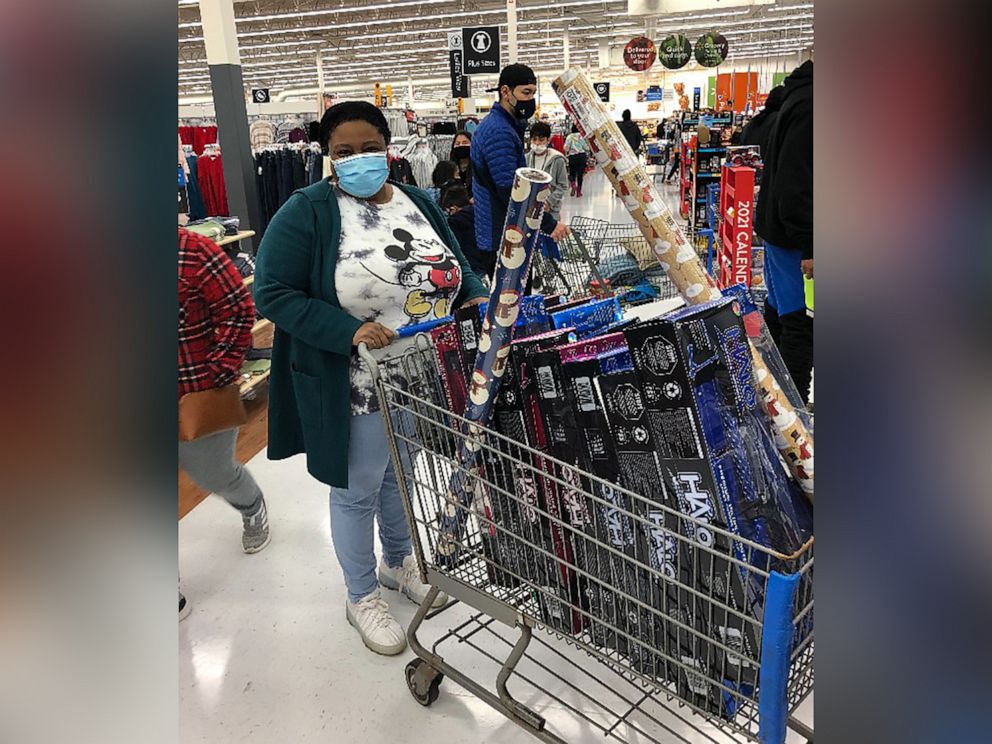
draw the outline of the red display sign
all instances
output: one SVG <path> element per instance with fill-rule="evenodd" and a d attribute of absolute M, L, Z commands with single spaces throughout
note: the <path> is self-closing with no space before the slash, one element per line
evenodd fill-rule
<path fill-rule="evenodd" d="M 741 283 L 748 287 L 750 283 L 751 249 L 753 226 L 753 203 L 751 199 L 737 201 L 733 233 L 733 245 L 730 268 L 732 280 L 730 284 Z"/>
<path fill-rule="evenodd" d="M 733 166 L 723 165 L 720 194 L 721 218 L 719 233 L 719 285 L 724 288 L 739 283 L 749 287 L 751 283 L 753 228 L 754 220 L 754 195 L 755 169 L 745 166 Z"/>
<path fill-rule="evenodd" d="M 625 47 L 623 55 L 625 65 L 629 68 L 635 71 L 644 71 L 650 68 L 653 64 L 657 55 L 656 47 L 653 41 L 647 37 L 643 36 L 639 36 L 633 38 Z"/>

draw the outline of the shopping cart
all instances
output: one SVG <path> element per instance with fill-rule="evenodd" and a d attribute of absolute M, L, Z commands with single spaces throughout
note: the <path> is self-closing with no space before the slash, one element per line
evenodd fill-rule
<path fill-rule="evenodd" d="M 671 299 L 680 296 L 677 288 L 661 268 L 656 255 L 636 223 L 606 224 L 599 247 L 597 265 L 600 274 L 613 288 L 616 295 L 626 304 L 638 304 L 649 301 Z"/>
<path fill-rule="evenodd" d="M 612 296 L 612 292 L 600 276 L 595 262 L 587 248 L 587 240 L 590 236 L 583 231 L 573 229 L 572 233 L 557 244 L 560 257 L 545 255 L 540 251 L 535 251 L 532 262 L 531 275 L 535 282 L 534 288 L 546 295 L 560 294 L 570 299 L 588 296 Z"/>
<path fill-rule="evenodd" d="M 813 689 L 813 540 L 793 555 L 779 554 L 592 475 L 563 460 L 487 429 L 481 447 L 482 470 L 467 482 L 474 496 L 468 508 L 446 496 L 451 475 L 462 467 L 456 459 L 467 420 L 447 410 L 431 342 L 422 335 L 403 354 L 377 362 L 363 345 L 359 349 L 373 376 L 422 579 L 433 587 L 408 628 L 409 645 L 417 657 L 406 666 L 406 681 L 416 701 L 428 707 L 439 698 L 441 680 L 447 676 L 542 741 L 558 744 L 566 740 L 550 730 L 536 700 L 570 710 L 583 730 L 595 730 L 616 741 L 784 742 L 786 724 L 811 743 L 813 732 L 793 716 Z M 427 648 L 417 638 L 423 624 L 462 602 L 475 612 Z M 471 651 L 493 668 L 494 682 L 486 685 L 446 659 Z M 441 511 L 465 516 L 465 528 L 454 544 L 438 527 Z M 440 590 L 454 599 L 441 609 L 430 609 Z M 726 553 L 713 546 L 733 546 Z"/>

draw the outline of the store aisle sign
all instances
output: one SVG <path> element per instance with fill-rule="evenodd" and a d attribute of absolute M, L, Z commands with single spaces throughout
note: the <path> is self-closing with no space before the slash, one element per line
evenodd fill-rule
<path fill-rule="evenodd" d="M 451 95 L 455 98 L 463 98 L 469 96 L 470 88 L 469 79 L 467 75 L 463 73 L 463 60 L 464 54 L 462 49 L 453 49 L 449 51 L 449 64 L 451 79 Z"/>
<path fill-rule="evenodd" d="M 697 62 L 704 67 L 714 67 L 723 63 L 727 58 L 729 47 L 727 40 L 722 34 L 712 32 L 700 36 L 695 45 L 695 57 Z"/>
<path fill-rule="evenodd" d="M 650 39 L 644 36 L 638 36 L 630 40 L 625 47 L 623 54 L 624 62 L 627 67 L 635 71 L 644 71 L 650 68 L 653 64 L 656 58 L 656 48 L 654 42 Z"/>
<path fill-rule="evenodd" d="M 693 49 L 692 44 L 688 37 L 683 34 L 674 34 L 663 40 L 659 46 L 658 59 L 666 69 L 679 69 L 685 66 L 692 56 Z"/>
<path fill-rule="evenodd" d="M 270 96 L 269 89 L 251 89 L 252 102 L 256 103 L 266 103 L 270 102 Z"/>
<path fill-rule="evenodd" d="M 701 87 L 693 87 L 693 110 L 699 110 L 701 101 Z"/>
<path fill-rule="evenodd" d="M 594 89 L 602 102 L 610 102 L 610 94 L 611 82 L 598 82 L 594 84 Z"/>
<path fill-rule="evenodd" d="M 661 86 L 653 85 L 648 87 L 645 93 L 645 100 L 650 102 L 653 101 L 663 101 L 663 91 Z"/>
<path fill-rule="evenodd" d="M 500 58 L 501 44 L 499 26 L 485 26 L 483 27 L 467 27 L 462 29 L 462 47 L 464 52 L 463 67 L 463 72 L 467 75 L 489 73 L 498 73 L 500 69 Z"/>

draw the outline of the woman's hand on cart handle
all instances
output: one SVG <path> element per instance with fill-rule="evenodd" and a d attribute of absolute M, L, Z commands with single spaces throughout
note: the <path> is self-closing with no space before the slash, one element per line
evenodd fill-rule
<path fill-rule="evenodd" d="M 570 229 L 564 222 L 558 222 L 551 234 L 552 239 L 557 243 L 572 233 Z"/>
<path fill-rule="evenodd" d="M 396 332 L 376 322 L 365 322 L 359 328 L 353 338 L 353 345 L 357 346 L 364 341 L 370 349 L 379 349 L 388 346 L 397 336 Z"/>

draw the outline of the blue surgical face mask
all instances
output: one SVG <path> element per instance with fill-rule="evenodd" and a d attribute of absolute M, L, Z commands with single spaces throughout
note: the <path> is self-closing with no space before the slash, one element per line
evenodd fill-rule
<path fill-rule="evenodd" d="M 360 198 L 369 198 L 380 191 L 387 179 L 389 171 L 386 153 L 382 152 L 372 152 L 353 155 L 333 161 L 334 170 L 337 177 L 339 187 L 348 194 Z"/>

